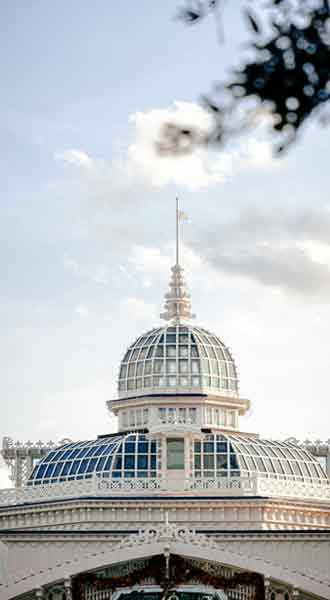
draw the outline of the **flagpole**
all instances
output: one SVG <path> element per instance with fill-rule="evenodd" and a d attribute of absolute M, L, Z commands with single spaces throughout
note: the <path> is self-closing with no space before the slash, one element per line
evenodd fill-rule
<path fill-rule="evenodd" d="M 176 264 L 178 267 L 179 263 L 179 206 L 178 197 L 176 197 Z"/>

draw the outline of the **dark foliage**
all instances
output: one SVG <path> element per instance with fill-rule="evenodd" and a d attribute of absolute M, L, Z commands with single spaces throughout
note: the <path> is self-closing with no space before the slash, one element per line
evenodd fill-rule
<path fill-rule="evenodd" d="M 306 120 L 330 98 L 330 8 L 327 0 L 297 0 L 293 3 L 288 0 L 269 0 L 268 5 L 250 2 L 255 7 L 259 4 L 259 17 L 268 17 L 267 27 L 270 33 L 263 35 L 263 27 L 250 7 L 245 9 L 245 19 L 253 38 L 249 44 L 254 50 L 254 61 L 245 61 L 244 65 L 233 73 L 233 80 L 222 85 L 222 90 L 229 94 L 231 99 L 229 106 L 222 103 L 216 93 L 203 99 L 204 104 L 214 117 L 215 127 L 211 135 L 204 135 L 192 129 L 182 131 L 176 127 L 166 123 L 159 146 L 161 151 L 187 152 L 198 143 L 222 142 L 233 133 L 234 128 L 225 124 L 229 112 L 232 117 L 236 108 L 244 112 L 244 102 L 254 99 L 259 108 L 266 108 L 272 115 L 273 131 L 280 134 L 281 141 L 277 145 L 277 152 L 281 151 L 292 141 Z M 219 9 L 222 0 L 192 2 L 180 11 L 179 17 L 186 23 L 194 24 Z"/>

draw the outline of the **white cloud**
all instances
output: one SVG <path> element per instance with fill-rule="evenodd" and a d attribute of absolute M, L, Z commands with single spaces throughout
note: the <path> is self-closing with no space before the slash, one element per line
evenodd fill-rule
<path fill-rule="evenodd" d="M 103 160 L 90 157 L 85 151 L 72 148 L 56 154 L 55 159 L 80 168 L 86 173 L 90 197 L 96 200 L 105 199 L 113 205 L 121 206 L 121 201 L 136 201 L 136 186 L 152 189 L 160 189 L 170 184 L 180 186 L 194 191 L 221 183 L 231 175 L 247 168 L 272 168 L 281 162 L 272 158 L 271 144 L 264 138 L 262 129 L 231 145 L 230 151 L 221 147 L 214 152 L 203 146 L 195 146 L 190 153 L 170 156 L 159 153 L 157 143 L 163 126 L 167 123 L 172 123 L 184 128 L 192 128 L 206 132 L 212 129 L 212 118 L 207 111 L 195 103 L 176 101 L 171 107 L 152 109 L 131 115 L 129 120 L 133 127 L 133 139 L 123 156 L 115 158 L 110 164 Z"/>
<path fill-rule="evenodd" d="M 91 169 L 95 167 L 95 162 L 86 152 L 82 150 L 72 149 L 67 149 L 66 151 L 55 153 L 55 160 L 79 167 L 83 169 Z"/>

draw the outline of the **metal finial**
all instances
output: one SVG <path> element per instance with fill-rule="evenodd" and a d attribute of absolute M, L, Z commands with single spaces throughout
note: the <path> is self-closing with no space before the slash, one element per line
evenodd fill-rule
<path fill-rule="evenodd" d="M 179 210 L 179 205 L 178 198 L 176 198 L 176 264 L 171 269 L 172 273 L 169 286 L 169 292 L 165 296 L 165 304 L 164 306 L 165 312 L 160 315 L 162 319 L 169 321 L 180 322 L 180 320 L 188 320 L 196 317 L 191 312 L 190 296 L 186 289 L 185 282 L 183 274 L 184 270 L 179 263 L 179 247 L 180 237 L 179 224 L 180 220 L 184 220 L 188 217 L 185 213 Z"/>

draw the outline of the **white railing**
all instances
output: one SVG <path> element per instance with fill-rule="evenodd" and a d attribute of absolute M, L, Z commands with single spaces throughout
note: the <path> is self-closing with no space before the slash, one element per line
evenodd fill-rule
<path fill-rule="evenodd" d="M 67 498 L 116 496 L 122 493 L 143 495 L 159 494 L 163 495 L 170 494 L 195 495 L 242 496 L 254 496 L 287 497 L 324 500 L 330 501 L 330 487 L 328 479 L 320 483 L 299 481 L 292 479 L 280 479 L 273 477 L 265 477 L 254 474 L 253 475 L 233 478 L 194 478 L 188 479 L 144 478 L 121 478 L 115 479 L 94 477 L 87 480 L 72 481 L 54 484 L 0 490 L 0 506 L 11 505 Z"/>
<path fill-rule="evenodd" d="M 257 480 L 257 491 L 258 495 L 266 495 L 276 497 L 292 497 L 309 499 L 313 498 L 317 499 L 330 501 L 330 488 L 329 481 L 325 479 L 323 483 L 315 483 L 317 482 L 310 483 L 296 479 L 284 479 L 286 478 L 279 479 L 268 477 L 259 477 Z"/>

